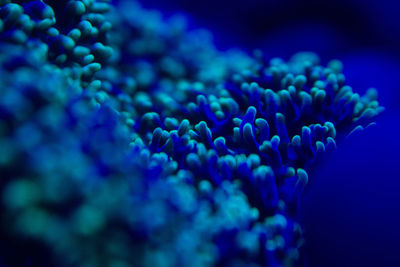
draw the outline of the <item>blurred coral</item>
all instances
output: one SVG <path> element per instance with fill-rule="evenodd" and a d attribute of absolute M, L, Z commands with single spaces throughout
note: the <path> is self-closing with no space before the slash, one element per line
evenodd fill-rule
<path fill-rule="evenodd" d="M 377 101 L 377 91 L 371 88 L 364 97 L 354 93 L 343 75 L 341 61 L 335 60 L 322 67 L 316 54 L 299 52 L 287 62 L 279 58 L 267 59 L 260 50 L 250 56 L 239 50 L 220 51 L 214 47 L 211 34 L 204 30 L 187 29 L 184 17 L 163 18 L 160 13 L 143 9 L 134 1 L 121 1 L 114 7 L 107 1 L 50 1 L 2 1 L 0 6 L 0 110 L 1 234 L 12 242 L 0 241 L 1 257 L 3 264 L 53 266 L 289 266 L 296 264 L 303 240 L 298 218 L 299 198 L 309 179 L 307 173 L 314 164 L 348 135 L 368 127 L 382 110 Z"/>

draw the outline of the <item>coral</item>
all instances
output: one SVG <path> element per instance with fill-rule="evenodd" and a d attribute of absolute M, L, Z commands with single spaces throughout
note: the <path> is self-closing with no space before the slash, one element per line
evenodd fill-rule
<path fill-rule="evenodd" d="M 2 1 L 0 8 L 0 153 L 1 233 L 13 242 L 7 245 L 1 240 L 1 260 L 6 264 L 22 264 L 69 266 L 289 266 L 297 264 L 303 239 L 298 217 L 300 196 L 309 179 L 308 171 L 348 135 L 368 127 L 383 109 L 378 103 L 376 89 L 370 89 L 364 97 L 356 93 L 347 85 L 340 61 L 334 60 L 323 67 L 314 53 L 298 53 L 287 62 L 278 58 L 269 60 L 258 50 L 251 56 L 240 50 L 220 51 L 214 46 L 208 31 L 189 29 L 182 17 L 163 18 L 158 12 L 145 10 L 133 1 L 119 1 L 114 8 L 106 1 L 83 1 Z"/>
<path fill-rule="evenodd" d="M 0 5 L 0 12 L 1 24 L 0 22 L 1 41 L 9 42 L 24 45 L 27 41 L 38 40 L 47 45 L 48 53 L 48 60 L 61 66 L 67 66 L 76 68 L 83 81 L 87 82 L 91 80 L 94 73 L 100 69 L 102 64 L 106 62 L 112 54 L 112 49 L 107 45 L 108 34 L 111 28 L 111 24 L 106 18 L 104 14 L 110 9 L 109 1 L 75 0 L 64 1 L 24 0 L 19 1 L 2 1 Z"/>

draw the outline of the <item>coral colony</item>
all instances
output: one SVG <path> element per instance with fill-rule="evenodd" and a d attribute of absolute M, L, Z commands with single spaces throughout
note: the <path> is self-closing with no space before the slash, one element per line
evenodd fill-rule
<path fill-rule="evenodd" d="M 146 10 L 133 1 L 119 1 L 112 5 L 110 1 L 80 0 L 59 1 L 45 0 L 0 0 L 0 120 L 1 264 L 12 266 L 292 266 L 298 263 L 303 242 L 301 227 L 298 222 L 298 207 L 300 196 L 310 177 L 307 173 L 323 155 L 332 151 L 343 138 L 370 125 L 383 108 L 378 105 L 376 90 L 371 89 L 362 97 L 347 86 L 340 61 L 334 60 L 323 67 L 314 53 L 298 53 L 288 61 L 277 58 L 267 59 L 260 50 L 251 55 L 239 50 L 219 51 L 214 46 L 209 31 L 188 29 L 183 17 L 163 18 L 158 12 Z"/>

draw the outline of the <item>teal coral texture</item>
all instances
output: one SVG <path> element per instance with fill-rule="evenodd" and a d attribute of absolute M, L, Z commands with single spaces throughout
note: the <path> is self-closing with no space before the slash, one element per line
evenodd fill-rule
<path fill-rule="evenodd" d="M 260 50 L 251 55 L 239 50 L 218 51 L 209 32 L 188 27 L 184 17 L 176 16 L 165 18 L 159 12 L 144 9 L 134 1 L 120 1 L 113 6 L 110 1 L 77 0 L 61 1 L 0 1 L 0 150 L 1 234 L 13 242 L 0 241 L 1 260 L 5 264 L 52 266 L 290 266 L 298 264 L 303 238 L 298 218 L 301 193 L 312 178 L 308 174 L 313 166 L 350 134 L 374 124 L 374 118 L 384 109 L 377 103 L 377 90 L 371 89 L 362 97 L 346 83 L 340 60 L 333 60 L 324 67 L 314 53 L 298 53 L 287 61 L 279 58 L 267 59 Z"/>

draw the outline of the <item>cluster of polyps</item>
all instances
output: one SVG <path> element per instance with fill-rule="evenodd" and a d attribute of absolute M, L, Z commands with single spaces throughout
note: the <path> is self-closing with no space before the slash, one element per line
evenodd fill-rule
<path fill-rule="evenodd" d="M 382 109 L 378 104 L 375 90 L 370 90 L 362 98 L 347 85 L 339 61 L 332 61 L 324 68 L 314 54 L 298 54 L 287 62 L 280 59 L 266 61 L 258 51 L 253 58 L 240 51 L 219 52 L 214 46 L 209 34 L 203 31 L 188 31 L 181 19 L 163 20 L 159 13 L 147 11 L 129 1 L 124 1 L 109 15 L 104 14 L 111 6 L 104 1 L 83 1 L 56 2 L 47 1 L 7 1 L 0 6 L 0 39 L 9 46 L 2 48 L 0 58 L 0 144 L 7 151 L 0 156 L 0 170 L 8 176 L 0 182 L 4 208 L 1 221 L 16 220 L 15 229 L 1 228 L 2 235 L 9 234 L 19 243 L 27 237 L 50 248 L 55 261 L 67 265 L 114 265 L 165 266 L 244 265 L 289 266 L 297 260 L 301 241 L 301 230 L 296 220 L 299 197 L 309 178 L 307 172 L 324 153 L 335 148 L 337 142 L 352 132 L 365 128 Z M 87 257 L 86 251 L 101 251 Z"/>

